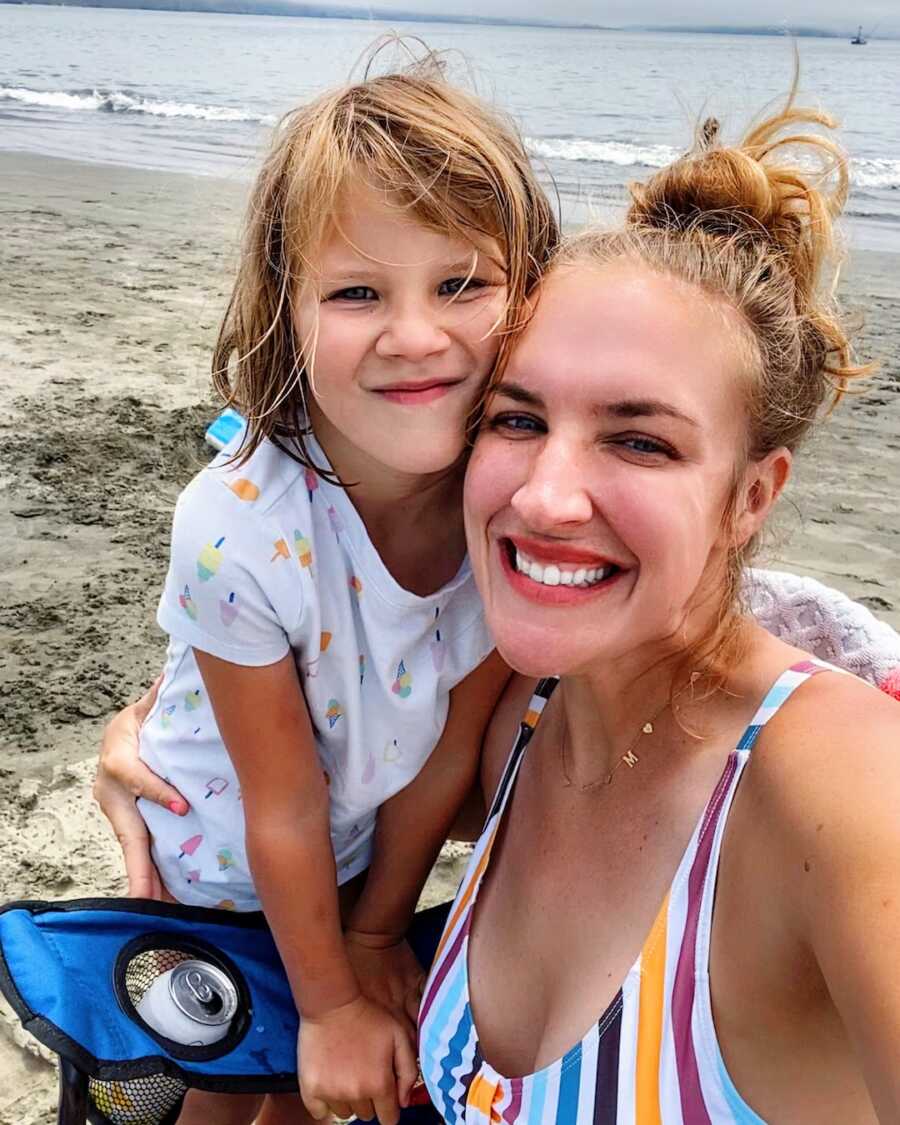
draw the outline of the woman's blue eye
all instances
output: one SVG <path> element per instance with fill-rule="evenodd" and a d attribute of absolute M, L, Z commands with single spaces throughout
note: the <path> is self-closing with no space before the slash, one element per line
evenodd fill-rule
<path fill-rule="evenodd" d="M 526 436 L 536 433 L 542 433 L 546 428 L 542 420 L 534 416 L 522 414 L 503 413 L 488 419 L 487 424 L 492 431 L 504 431 L 522 436 Z"/>
<path fill-rule="evenodd" d="M 459 277 L 445 280 L 439 285 L 438 292 L 440 296 L 455 296 L 465 292 L 484 288 L 487 283 L 479 278 L 471 277 Z"/>
<path fill-rule="evenodd" d="M 355 286 L 339 290 L 329 294 L 327 300 L 335 300 L 366 301 L 376 299 L 377 295 L 373 289 L 367 286 Z"/>
<path fill-rule="evenodd" d="M 661 454 L 672 458 L 676 456 L 675 451 L 668 445 L 646 436 L 632 436 L 621 439 L 621 445 L 639 454 L 648 455 Z"/>

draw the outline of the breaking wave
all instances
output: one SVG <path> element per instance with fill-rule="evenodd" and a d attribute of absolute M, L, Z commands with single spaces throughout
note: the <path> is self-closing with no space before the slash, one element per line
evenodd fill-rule
<path fill-rule="evenodd" d="M 125 90 L 40 91 L 25 87 L 0 85 L 0 102 L 11 102 L 56 110 L 138 115 L 160 118 L 178 118 L 212 122 L 245 123 L 271 126 L 277 123 L 276 115 L 252 113 L 242 108 L 147 98 Z M 667 145 L 568 137 L 526 137 L 526 145 L 530 153 L 538 158 L 569 163 L 590 163 L 609 166 L 655 168 L 662 167 L 679 155 L 680 150 Z M 858 158 L 851 161 L 851 178 L 855 186 L 865 188 L 900 189 L 900 158 Z"/>
<path fill-rule="evenodd" d="M 625 167 L 662 167 L 678 156 L 682 151 L 665 145 L 643 144 L 612 141 L 605 142 L 578 138 L 526 138 L 526 146 L 531 154 L 546 159 L 614 165 Z M 887 158 L 854 158 L 850 163 L 851 180 L 855 186 L 873 188 L 900 188 L 900 160 Z"/>
<path fill-rule="evenodd" d="M 136 96 L 125 91 L 82 90 L 73 92 L 32 90 L 27 88 L 0 86 L 0 101 L 13 101 L 28 105 L 67 110 L 134 114 L 170 118 L 184 118 L 222 122 L 247 122 L 261 124 L 274 124 L 276 117 L 269 115 L 257 115 L 230 107 L 158 100 Z"/>
<path fill-rule="evenodd" d="M 547 159 L 610 164 L 625 166 L 663 167 L 678 155 L 678 150 L 664 145 L 642 145 L 613 141 L 604 142 L 577 138 L 560 139 L 552 138 L 525 138 L 526 147 L 533 155 Z"/>

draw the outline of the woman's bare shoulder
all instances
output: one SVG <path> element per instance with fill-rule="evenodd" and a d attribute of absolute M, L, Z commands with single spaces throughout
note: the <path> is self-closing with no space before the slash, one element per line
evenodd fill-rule
<path fill-rule="evenodd" d="M 757 827 L 769 837 L 774 861 L 785 863 L 802 885 L 817 884 L 819 891 L 857 882 L 866 857 L 886 850 L 900 872 L 900 704 L 852 675 L 827 672 L 802 684 L 762 731 L 752 757 L 745 783 Z"/>
<path fill-rule="evenodd" d="M 481 780 L 486 808 L 490 807 L 521 722 L 537 683 L 535 679 L 513 673 L 496 707 L 485 737 L 481 763 Z"/>

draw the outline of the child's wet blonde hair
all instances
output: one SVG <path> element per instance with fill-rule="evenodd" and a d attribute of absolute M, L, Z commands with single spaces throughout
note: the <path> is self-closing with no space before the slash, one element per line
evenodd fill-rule
<path fill-rule="evenodd" d="M 305 405 L 308 342 L 296 339 L 291 306 L 302 285 L 314 271 L 317 255 L 328 234 L 343 192 L 358 181 L 386 192 L 391 200 L 428 228 L 471 243 L 473 248 L 498 247 L 507 277 L 507 304 L 499 325 L 501 362 L 513 329 L 522 321 L 528 295 L 554 252 L 559 236 L 557 220 L 530 164 L 517 130 L 503 115 L 445 79 L 442 59 L 430 52 L 409 68 L 340 87 L 285 115 L 251 195 L 242 258 L 214 353 L 213 378 L 217 390 L 247 418 L 249 428 L 239 458 L 248 458 L 265 438 L 305 464 L 311 464 L 303 440 L 310 427 Z"/>

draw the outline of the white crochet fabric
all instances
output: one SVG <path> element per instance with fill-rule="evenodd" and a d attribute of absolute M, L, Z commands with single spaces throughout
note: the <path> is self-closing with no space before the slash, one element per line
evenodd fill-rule
<path fill-rule="evenodd" d="M 764 628 L 786 642 L 853 673 L 876 686 L 884 684 L 890 674 L 900 668 L 900 634 L 884 622 L 880 621 L 866 608 L 838 591 L 811 578 L 771 570 L 749 569 L 745 573 L 742 594 L 743 605 Z"/>

